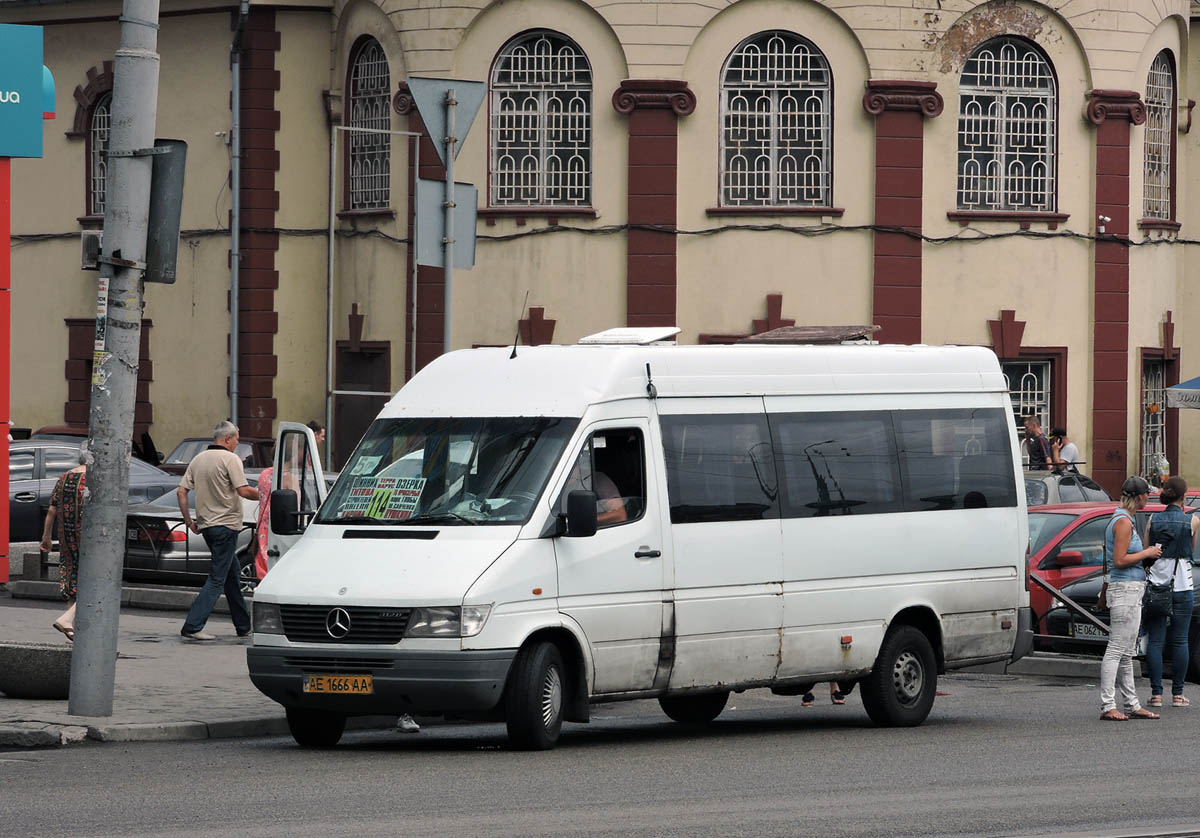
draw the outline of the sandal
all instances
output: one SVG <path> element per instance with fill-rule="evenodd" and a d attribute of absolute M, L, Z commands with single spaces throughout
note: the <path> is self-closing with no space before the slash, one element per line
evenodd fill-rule
<path fill-rule="evenodd" d="M 1151 698 L 1147 701 L 1147 706 L 1158 707 L 1163 707 L 1163 699 L 1161 694 L 1151 695 Z"/>
<path fill-rule="evenodd" d="M 1161 719 L 1159 715 L 1143 708 L 1139 708 L 1139 709 L 1128 714 L 1128 718 L 1135 720 L 1156 720 Z"/>
<path fill-rule="evenodd" d="M 1180 694 L 1172 697 L 1172 706 L 1177 707 L 1186 707 L 1190 706 L 1190 701 L 1184 695 Z"/>
<path fill-rule="evenodd" d="M 68 641 L 73 642 L 74 636 L 74 631 L 73 627 L 64 626 L 57 621 L 53 623 L 53 627 L 65 635 Z"/>
<path fill-rule="evenodd" d="M 1118 721 L 1124 721 L 1129 720 L 1129 716 L 1122 713 L 1115 709 L 1104 712 L 1100 717 L 1100 720 L 1117 722 Z"/>
<path fill-rule="evenodd" d="M 807 693 L 802 696 L 802 706 L 807 707 L 812 707 L 815 701 L 815 696 L 810 692 Z"/>
<path fill-rule="evenodd" d="M 839 691 L 832 691 L 831 694 L 831 700 L 834 705 L 845 705 L 845 697 L 843 693 Z"/>

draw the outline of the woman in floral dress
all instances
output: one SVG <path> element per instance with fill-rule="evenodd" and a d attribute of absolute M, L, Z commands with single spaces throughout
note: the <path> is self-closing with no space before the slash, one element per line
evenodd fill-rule
<path fill-rule="evenodd" d="M 54 522 L 59 520 L 60 546 L 60 592 L 69 604 L 68 609 L 54 621 L 53 627 L 66 635 L 68 640 L 73 640 L 79 552 L 81 536 L 82 514 L 85 499 L 87 444 L 83 443 L 80 449 L 79 459 L 80 465 L 60 476 L 53 490 L 43 532 L 40 548 L 46 552 L 50 551 Z"/>

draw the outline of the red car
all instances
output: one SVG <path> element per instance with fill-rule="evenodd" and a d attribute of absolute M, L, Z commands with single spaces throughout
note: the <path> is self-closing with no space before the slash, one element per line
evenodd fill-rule
<path fill-rule="evenodd" d="M 1060 589 L 1068 583 L 1102 566 L 1105 542 L 1105 531 L 1113 513 L 1120 505 L 1115 501 L 1058 504 L 1033 507 L 1029 511 L 1029 573 Z M 1051 608 L 1052 596 L 1037 584 L 1030 584 L 1030 601 L 1037 633 L 1045 633 L 1044 617 Z M 1143 532 L 1151 514 L 1166 509 L 1161 503 L 1149 503 L 1144 510 L 1136 515 L 1138 532 Z"/>

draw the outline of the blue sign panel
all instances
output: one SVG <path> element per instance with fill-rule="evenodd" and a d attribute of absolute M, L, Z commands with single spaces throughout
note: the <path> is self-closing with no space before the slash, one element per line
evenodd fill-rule
<path fill-rule="evenodd" d="M 43 121 L 44 105 L 43 82 L 43 29 L 39 26 L 0 24 L 0 157 L 25 157 L 40 158 L 43 153 Z"/>

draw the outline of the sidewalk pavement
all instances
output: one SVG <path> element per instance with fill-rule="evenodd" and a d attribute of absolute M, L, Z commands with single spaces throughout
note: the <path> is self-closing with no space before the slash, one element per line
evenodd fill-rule
<path fill-rule="evenodd" d="M 246 640 L 238 639 L 229 617 L 214 613 L 205 630 L 217 635 L 219 640 L 204 643 L 184 640 L 179 634 L 184 614 L 123 608 L 120 619 L 113 711 L 111 717 L 85 717 L 68 715 L 68 701 L 11 699 L 0 694 L 0 747 L 50 747 L 92 740 L 110 742 L 189 740 L 287 734 L 283 707 L 260 693 L 249 680 L 245 656 Z M 62 602 L 31 601 L 0 593 L 0 642 L 68 643 L 51 625 L 63 608 Z M 395 717 L 369 717 L 351 720 L 354 728 L 395 726 Z M 177 592 L 190 604 L 195 588 Z"/>

